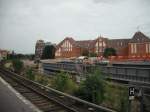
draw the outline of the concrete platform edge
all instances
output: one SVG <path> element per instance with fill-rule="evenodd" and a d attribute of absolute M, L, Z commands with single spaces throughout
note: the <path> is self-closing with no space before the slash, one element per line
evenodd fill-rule
<path fill-rule="evenodd" d="M 25 104 L 29 106 L 33 111 L 34 109 L 34 112 L 43 112 L 40 110 L 28 100 L 17 91 L 8 83 L 1 77 L 0 76 L 0 81 L 12 91 L 16 96 L 17 97 Z"/>

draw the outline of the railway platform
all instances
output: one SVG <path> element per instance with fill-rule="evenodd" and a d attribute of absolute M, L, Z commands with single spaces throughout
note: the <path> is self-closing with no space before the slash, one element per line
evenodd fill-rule
<path fill-rule="evenodd" d="M 0 77 L 0 112 L 42 112 L 39 109 L 34 106 L 31 102 L 26 99 L 19 93 L 14 89 L 4 80 Z"/>

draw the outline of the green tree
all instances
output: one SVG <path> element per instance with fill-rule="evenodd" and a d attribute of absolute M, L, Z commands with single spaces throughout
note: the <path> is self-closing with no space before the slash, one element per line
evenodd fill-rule
<path fill-rule="evenodd" d="M 73 93 L 76 89 L 76 85 L 73 81 L 72 78 L 71 80 L 68 73 L 61 72 L 60 74 L 59 72 L 54 80 L 53 84 L 55 89 L 59 90 L 63 92 L 69 93 Z"/>
<path fill-rule="evenodd" d="M 88 75 L 85 81 L 83 81 L 79 87 L 79 90 L 75 93 L 76 95 L 77 96 L 81 98 L 94 103 L 99 104 L 104 100 L 104 91 L 105 93 L 104 88 L 104 83 L 105 83 L 103 79 L 102 75 L 99 69 L 96 69 L 94 72 L 94 73 Z"/>
<path fill-rule="evenodd" d="M 43 59 L 51 59 L 55 58 L 55 47 L 52 45 L 46 45 L 43 51 L 42 58 Z"/>
<path fill-rule="evenodd" d="M 33 72 L 32 68 L 28 68 L 30 69 L 27 69 L 26 73 L 26 77 L 31 80 L 34 80 L 35 78 L 35 74 Z"/>
<path fill-rule="evenodd" d="M 24 66 L 23 62 L 22 61 L 18 59 L 16 59 L 12 60 L 12 62 L 13 68 L 15 72 L 20 74 Z"/>
<path fill-rule="evenodd" d="M 85 50 L 82 51 L 82 56 L 88 56 L 89 55 L 89 51 L 85 49 Z"/>
<path fill-rule="evenodd" d="M 103 55 L 106 59 L 107 58 L 110 56 L 116 56 L 116 50 L 113 48 L 106 48 L 104 51 Z"/>

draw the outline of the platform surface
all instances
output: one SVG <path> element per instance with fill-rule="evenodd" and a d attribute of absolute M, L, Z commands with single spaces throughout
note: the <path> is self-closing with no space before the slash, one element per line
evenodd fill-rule
<path fill-rule="evenodd" d="M 15 90 L 5 81 L 0 77 L 0 112 L 40 112 L 40 110 L 39 110 L 32 104 L 31 103 L 31 102 L 26 99 L 20 94 Z"/>

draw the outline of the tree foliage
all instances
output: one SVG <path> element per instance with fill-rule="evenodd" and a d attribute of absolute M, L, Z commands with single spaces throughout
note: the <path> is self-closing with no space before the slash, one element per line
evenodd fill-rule
<path fill-rule="evenodd" d="M 27 69 L 26 73 L 26 77 L 31 80 L 34 80 L 35 78 L 35 74 L 33 72 L 32 68 L 28 68 L 30 69 Z"/>
<path fill-rule="evenodd" d="M 89 55 L 89 51 L 85 49 L 84 51 L 83 49 L 82 56 L 88 56 Z"/>
<path fill-rule="evenodd" d="M 79 89 L 76 93 L 77 96 L 83 99 L 94 103 L 99 104 L 104 100 L 104 83 L 105 83 L 101 74 L 100 70 L 96 69 L 94 72 L 94 73 L 88 75 L 85 81 L 83 81 L 79 87 Z"/>
<path fill-rule="evenodd" d="M 60 74 L 59 72 L 54 80 L 53 84 L 55 89 L 59 90 L 63 92 L 69 93 L 73 93 L 76 89 L 76 85 L 73 81 L 72 78 L 71 80 L 68 73 L 61 72 Z"/>
<path fill-rule="evenodd" d="M 55 57 L 55 47 L 52 45 L 46 45 L 43 51 L 42 58 L 43 59 L 54 59 Z"/>
<path fill-rule="evenodd" d="M 22 61 L 18 59 L 16 59 L 12 60 L 12 62 L 13 68 L 15 72 L 20 74 L 24 66 L 23 62 Z"/>
<path fill-rule="evenodd" d="M 8 54 L 7 58 L 8 60 L 19 59 L 28 59 L 33 60 L 34 58 L 34 54 L 15 54 L 14 52 L 10 54 Z"/>
<path fill-rule="evenodd" d="M 128 106 L 128 90 L 127 88 L 116 83 L 108 82 L 105 84 L 105 92 L 106 90 L 105 95 L 105 99 L 104 106 L 117 110 L 119 112 L 127 112 Z"/>
<path fill-rule="evenodd" d="M 47 84 L 48 86 L 49 81 L 47 77 L 45 75 L 41 74 L 37 74 L 35 80 L 36 81 L 41 84 L 46 86 Z"/>
<path fill-rule="evenodd" d="M 104 51 L 103 55 L 106 59 L 107 58 L 110 56 L 116 56 L 116 50 L 113 48 L 106 48 Z"/>

